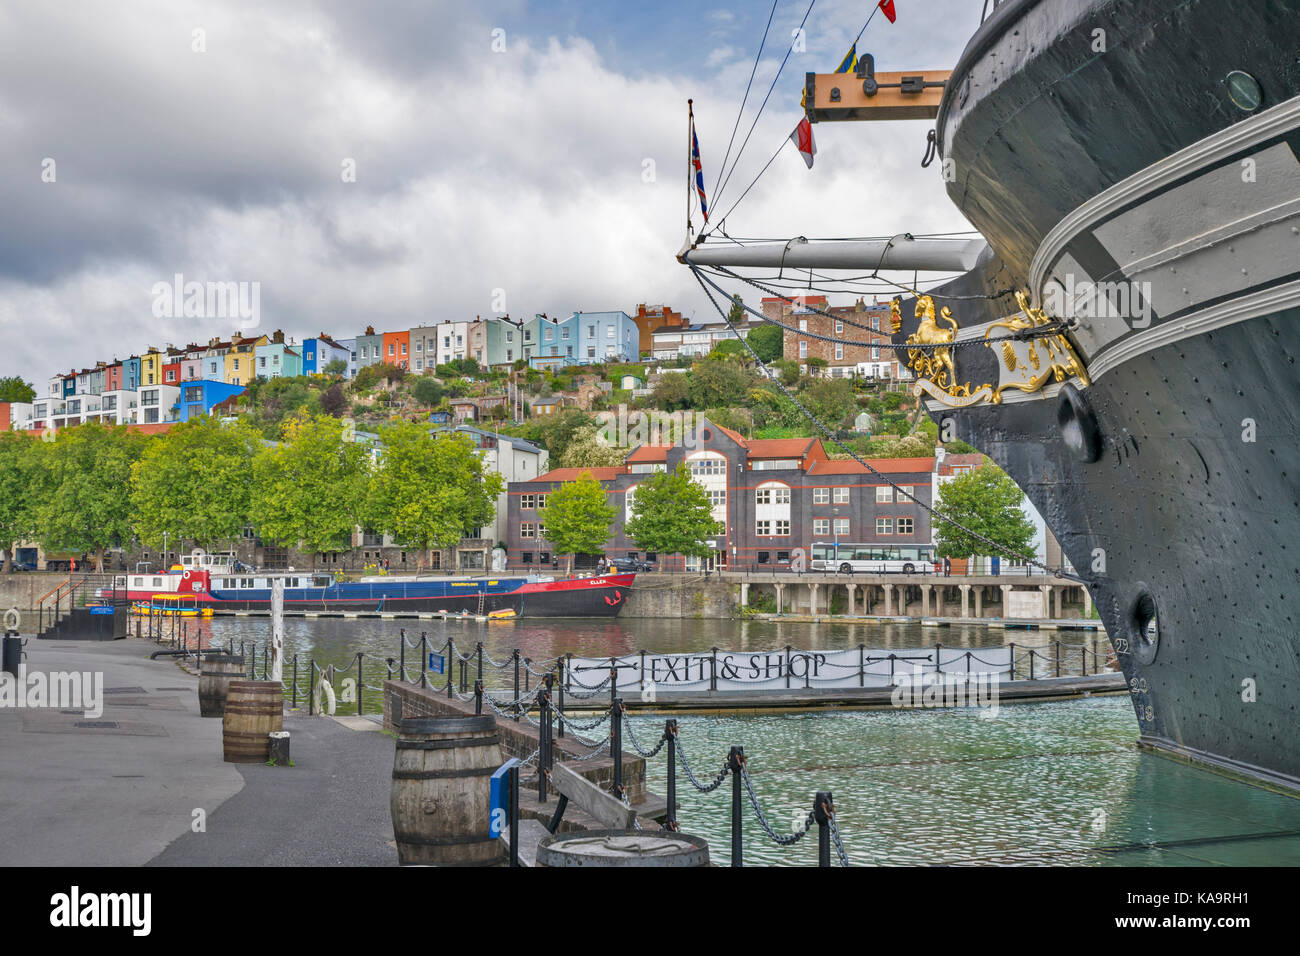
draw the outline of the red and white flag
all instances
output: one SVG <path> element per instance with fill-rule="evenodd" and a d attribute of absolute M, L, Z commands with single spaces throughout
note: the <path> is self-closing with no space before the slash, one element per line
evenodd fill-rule
<path fill-rule="evenodd" d="M 795 145 L 808 168 L 812 168 L 816 152 L 816 148 L 811 124 L 807 117 L 801 120 L 792 133 L 789 138 Z"/>
<path fill-rule="evenodd" d="M 896 21 L 896 14 L 894 6 L 894 0 L 879 0 L 878 6 L 892 24 Z"/>

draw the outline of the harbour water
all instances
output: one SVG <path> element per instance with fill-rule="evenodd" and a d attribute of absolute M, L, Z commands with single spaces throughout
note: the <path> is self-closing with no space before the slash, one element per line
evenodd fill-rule
<path fill-rule="evenodd" d="M 732 745 L 744 746 L 756 795 L 776 832 L 787 835 L 802 818 L 819 788 L 833 791 L 844 846 L 853 862 L 905 865 L 1019 864 L 1090 865 L 1300 865 L 1300 800 L 1137 750 L 1138 731 L 1130 702 L 1122 696 L 1002 706 L 994 717 L 976 710 L 862 712 L 840 711 L 679 718 L 681 744 L 701 782 L 712 779 Z M 923 628 L 918 625 L 666 620 L 516 622 L 508 625 L 290 618 L 285 621 L 287 659 L 299 655 L 304 690 L 307 658 L 343 668 L 361 651 L 365 656 L 365 685 L 377 685 L 386 673 L 385 659 L 399 656 L 399 624 L 419 625 L 435 650 L 450 636 L 466 653 L 481 639 L 490 658 L 504 662 L 514 648 L 538 663 L 565 653 L 590 657 L 645 651 L 762 650 L 781 648 L 829 649 L 866 646 L 903 650 L 934 645 L 977 649 L 1014 641 L 1022 647 L 1092 644 L 1092 632 L 1006 631 L 979 627 Z M 730 781 L 711 794 L 697 794 L 679 771 L 678 790 L 682 827 L 709 839 L 715 862 L 729 862 Z M 816 861 L 815 832 L 787 849 L 764 837 L 747 809 L 745 860 L 753 864 L 807 865 Z M 197 627 L 215 643 L 265 642 L 270 621 L 260 618 L 219 618 L 188 624 L 191 641 Z M 658 741 L 663 718 L 633 715 L 633 725 L 643 747 Z M 648 785 L 657 793 L 666 790 L 663 754 L 648 763 Z M 496 687 L 513 678 L 513 667 L 494 672 Z M 367 712 L 380 710 L 379 695 L 365 693 Z M 408 670 L 418 670 L 418 650 L 407 650 Z M 408 627 L 407 639 L 418 641 L 422 630 Z"/>

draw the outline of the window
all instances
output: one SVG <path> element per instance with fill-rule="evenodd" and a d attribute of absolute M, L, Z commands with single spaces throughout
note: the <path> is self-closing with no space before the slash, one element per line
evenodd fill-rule
<path fill-rule="evenodd" d="M 764 488 L 756 491 L 756 505 L 766 505 L 771 504 L 772 489 Z"/>
<path fill-rule="evenodd" d="M 513 330 L 507 330 L 505 334 L 505 341 L 509 343 L 509 342 L 513 342 Z"/>
<path fill-rule="evenodd" d="M 836 360 L 843 360 L 844 356 L 844 345 L 841 343 L 835 343 L 835 350 L 834 354 Z"/>
<path fill-rule="evenodd" d="M 818 487 L 813 489 L 813 504 L 828 504 L 830 501 L 830 488 Z"/>
<path fill-rule="evenodd" d="M 423 366 L 422 365 L 422 359 L 417 358 L 415 361 L 415 369 L 418 371 L 422 370 Z"/>
<path fill-rule="evenodd" d="M 899 485 L 895 497 L 895 501 L 902 503 L 912 503 L 908 495 L 916 493 L 914 486 L 903 486 Z"/>
<path fill-rule="evenodd" d="M 539 493 L 536 497 L 537 503 L 537 508 L 540 510 L 545 508 L 548 496 L 548 494 L 543 494 Z"/>
<path fill-rule="evenodd" d="M 790 532 L 790 523 L 788 519 L 779 519 L 775 521 L 775 534 L 778 536 L 789 536 Z"/>
<path fill-rule="evenodd" d="M 850 491 L 849 487 L 835 487 L 833 490 L 834 503 L 838 505 L 841 504 L 848 504 Z"/>
<path fill-rule="evenodd" d="M 539 522 L 537 525 L 537 537 L 541 539 L 546 539 L 546 524 Z"/>
<path fill-rule="evenodd" d="M 306 361 L 312 361 L 314 358 L 314 352 L 308 351 L 305 355 Z"/>
<path fill-rule="evenodd" d="M 526 510 L 531 510 L 535 509 L 537 496 L 530 493 L 521 495 L 521 501 L 520 508 Z"/>
<path fill-rule="evenodd" d="M 588 325 L 588 337 L 593 339 L 596 335 L 596 325 Z"/>
<path fill-rule="evenodd" d="M 836 518 L 834 521 L 834 532 L 836 536 L 848 536 L 850 529 L 850 521 L 846 518 Z"/>
<path fill-rule="evenodd" d="M 408 354 L 408 346 L 406 342 L 401 342 L 401 354 L 404 356 Z"/>
<path fill-rule="evenodd" d="M 566 341 L 569 337 L 569 329 L 566 325 L 561 331 L 561 338 Z"/>
<path fill-rule="evenodd" d="M 834 323 L 834 332 L 838 334 L 843 332 L 844 328 L 843 320 L 836 319 Z"/>
<path fill-rule="evenodd" d="M 551 556 L 550 552 L 539 552 L 539 563 L 543 564 L 547 564 L 551 563 Z"/>
<path fill-rule="evenodd" d="M 202 388 L 195 386 L 189 386 L 184 389 L 184 401 L 187 403 L 194 403 L 202 401 Z"/>
<path fill-rule="evenodd" d="M 899 517 L 897 520 L 897 533 L 901 535 L 910 535 L 914 533 L 914 519 L 911 517 Z"/>
<path fill-rule="evenodd" d="M 761 551 L 757 553 L 757 564 L 765 564 L 769 563 L 769 552 L 765 551 Z"/>
<path fill-rule="evenodd" d="M 816 518 L 813 522 L 813 532 L 815 536 L 824 536 L 830 534 L 830 520 L 825 518 Z"/>
<path fill-rule="evenodd" d="M 798 327 L 800 331 L 808 332 L 808 323 L 806 319 L 800 319 Z"/>
<path fill-rule="evenodd" d="M 536 537 L 536 525 L 531 522 L 525 522 L 520 524 L 520 537 L 523 539 L 532 539 Z"/>
<path fill-rule="evenodd" d="M 876 503 L 891 503 L 893 499 L 893 489 L 889 486 L 877 486 L 875 490 L 876 498 Z"/>
<path fill-rule="evenodd" d="M 388 354 L 390 357 L 395 355 L 395 344 L 391 342 L 388 346 Z"/>
<path fill-rule="evenodd" d="M 533 562 L 534 555 L 533 552 L 522 552 L 522 563 L 526 565 L 534 563 Z"/>
<path fill-rule="evenodd" d="M 756 535 L 761 536 L 771 536 L 772 532 L 771 530 L 772 522 L 765 519 L 756 521 Z"/>
<path fill-rule="evenodd" d="M 872 316 L 871 321 L 871 327 L 873 331 L 879 331 L 879 316 Z"/>
<path fill-rule="evenodd" d="M 272 356 L 272 365 L 280 365 L 280 354 L 276 354 Z"/>
<path fill-rule="evenodd" d="M 880 356 L 880 351 L 879 347 L 873 347 L 871 350 L 871 356 L 872 360 L 879 360 Z"/>
<path fill-rule="evenodd" d="M 877 535 L 889 535 L 893 533 L 892 528 L 892 519 L 887 517 L 877 517 L 876 522 L 876 531 Z"/>
<path fill-rule="evenodd" d="M 710 502 L 711 508 L 725 507 L 726 503 L 726 491 L 721 489 L 710 489 L 705 492 Z"/>
<path fill-rule="evenodd" d="M 587 346 L 587 358 L 595 358 L 595 346 Z"/>
<path fill-rule="evenodd" d="M 616 337 L 616 331 L 613 325 L 607 327 L 607 338 L 612 339 Z"/>
<path fill-rule="evenodd" d="M 688 462 L 688 468 L 692 476 L 725 475 L 726 461 L 720 457 L 706 457 Z"/>
<path fill-rule="evenodd" d="M 799 341 L 799 358 L 803 359 L 807 358 L 808 352 L 808 345 L 807 341 Z"/>

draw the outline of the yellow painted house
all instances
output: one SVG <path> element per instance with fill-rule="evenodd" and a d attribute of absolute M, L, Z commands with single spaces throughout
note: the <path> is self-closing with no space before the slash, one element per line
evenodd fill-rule
<path fill-rule="evenodd" d="M 256 376 L 255 365 L 256 347 L 267 343 L 269 338 L 265 335 L 254 338 L 242 338 L 237 334 L 232 337 L 229 350 L 225 355 L 225 382 L 232 385 L 245 386 Z"/>
<path fill-rule="evenodd" d="M 140 385 L 145 386 L 162 384 L 162 366 L 165 361 L 165 355 L 155 348 L 151 347 L 140 357 Z"/>

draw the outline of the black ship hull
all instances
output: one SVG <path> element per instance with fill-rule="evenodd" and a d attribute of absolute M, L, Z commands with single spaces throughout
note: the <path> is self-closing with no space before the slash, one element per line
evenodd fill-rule
<path fill-rule="evenodd" d="M 963 409 L 928 403 L 935 419 L 952 419 L 957 435 L 986 452 L 1023 487 L 1088 585 L 1127 678 L 1145 744 L 1290 787 L 1300 788 L 1300 374 L 1300 65 L 1300 0 L 1225 5 L 1213 0 L 1061 1 L 1005 0 L 968 46 L 952 77 L 938 121 L 942 155 L 954 165 L 948 194 L 988 240 L 992 251 L 974 272 L 934 295 L 1025 289 L 1039 302 L 1055 283 L 1100 282 L 1135 296 L 1126 314 L 1086 316 L 1069 336 L 1092 379 Z M 1017 311 L 1013 300 L 1006 296 L 950 302 L 964 332 Z M 958 350 L 959 380 L 998 382 L 999 355 L 991 349 Z M 1249 72 L 1262 98 L 1253 109 L 1235 105 L 1226 74 Z M 896 342 L 918 327 L 909 317 Z"/>

